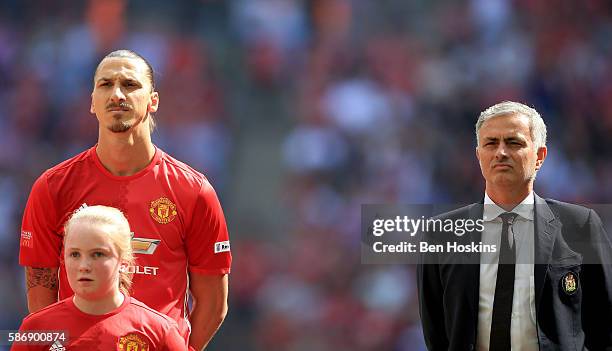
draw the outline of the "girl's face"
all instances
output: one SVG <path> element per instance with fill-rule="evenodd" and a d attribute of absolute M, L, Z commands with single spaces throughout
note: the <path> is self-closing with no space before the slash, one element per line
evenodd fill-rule
<path fill-rule="evenodd" d="M 73 224 L 66 235 L 64 253 L 65 265 L 70 286 L 76 295 L 87 300 L 99 300 L 115 295 L 119 290 L 118 286 L 121 261 L 119 255 L 108 234 L 112 227 L 106 225 L 92 224 L 81 221 Z"/>

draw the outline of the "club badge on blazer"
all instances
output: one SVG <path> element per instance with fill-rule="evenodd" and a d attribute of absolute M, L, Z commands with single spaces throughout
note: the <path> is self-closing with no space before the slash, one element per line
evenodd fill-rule
<path fill-rule="evenodd" d="M 566 295 L 573 295 L 577 292 L 578 288 L 578 277 L 572 272 L 568 272 L 562 277 L 561 281 L 561 285 L 562 289 Z"/>

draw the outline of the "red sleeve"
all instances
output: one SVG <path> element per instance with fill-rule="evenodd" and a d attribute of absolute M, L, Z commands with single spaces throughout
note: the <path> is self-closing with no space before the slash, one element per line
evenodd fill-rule
<path fill-rule="evenodd" d="M 169 351 L 182 350 L 187 350 L 186 340 L 180 334 L 178 328 L 176 324 L 172 323 L 168 329 L 165 334 L 164 343 L 161 349 Z"/>
<path fill-rule="evenodd" d="M 13 351 L 38 351 L 49 350 L 49 345 L 36 344 L 25 344 L 13 343 L 10 350 Z M 27 317 L 25 317 L 19 329 L 19 332 L 25 332 L 34 330 L 38 330 L 30 321 L 32 320 Z"/>
<path fill-rule="evenodd" d="M 230 246 L 228 232 L 223 212 L 215 191 L 207 181 L 204 181 L 199 193 L 194 210 L 191 217 L 191 221 L 186 234 L 186 248 L 190 272 L 213 275 L 216 274 L 225 274 L 229 273 L 232 259 L 230 250 Z"/>
<path fill-rule="evenodd" d="M 37 179 L 32 188 L 23 216 L 21 232 L 19 263 L 24 266 L 39 267 L 59 267 L 59 258 L 62 242 L 61 234 L 57 233 L 55 229 L 57 225 L 56 205 L 52 199 L 48 188 L 46 172 Z"/>

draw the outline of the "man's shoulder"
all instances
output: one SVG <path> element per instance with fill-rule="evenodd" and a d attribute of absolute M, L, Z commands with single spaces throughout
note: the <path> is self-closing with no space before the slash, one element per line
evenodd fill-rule
<path fill-rule="evenodd" d="M 50 189 L 57 189 L 61 187 L 65 187 L 67 184 L 79 179 L 88 179 L 92 163 L 88 162 L 90 158 L 90 148 L 62 162 L 45 170 L 37 179 L 33 187 L 42 186 L 47 187 Z"/>
<path fill-rule="evenodd" d="M 579 223 L 583 223 L 589 219 L 592 210 L 584 206 L 565 202 L 553 199 L 547 198 L 546 199 L 542 199 L 544 202 L 550 209 L 553 213 L 561 222 L 565 222 L 571 220 Z M 536 213 L 539 209 L 538 210 L 538 206 L 542 205 L 542 203 L 536 203 Z"/>
<path fill-rule="evenodd" d="M 204 185 L 209 184 L 209 182 L 205 175 L 201 172 L 193 168 L 186 163 L 175 158 L 167 153 L 162 151 L 161 159 L 164 164 L 164 168 L 168 170 L 172 170 L 172 174 L 175 174 L 178 178 L 182 179 L 199 184 L 200 186 Z"/>
<path fill-rule="evenodd" d="M 42 175 L 47 177 L 56 176 L 62 176 L 68 173 L 76 166 L 82 165 L 86 161 L 90 158 L 90 152 L 91 148 L 86 150 L 46 170 Z"/>
<path fill-rule="evenodd" d="M 42 323 L 43 327 L 50 320 L 60 319 L 60 317 L 67 311 L 67 307 L 68 299 L 64 299 L 47 306 L 37 311 L 30 314 L 24 318 L 23 324 L 30 328 L 34 328 L 38 327 Z"/>
<path fill-rule="evenodd" d="M 147 318 L 163 325 L 176 325 L 176 322 L 168 316 L 150 307 L 149 306 L 133 297 L 130 297 L 130 306 L 131 310 L 141 316 L 146 316 Z"/>

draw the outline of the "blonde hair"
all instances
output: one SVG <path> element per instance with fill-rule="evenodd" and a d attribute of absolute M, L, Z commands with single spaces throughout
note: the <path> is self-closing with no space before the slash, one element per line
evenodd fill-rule
<path fill-rule="evenodd" d="M 109 226 L 113 229 L 106 231 L 108 236 L 118 253 L 120 260 L 130 265 L 134 264 L 134 259 L 131 241 L 132 236 L 129 224 L 123 213 L 118 209 L 111 207 L 98 205 L 83 207 L 74 212 L 65 225 L 64 230 L 64 242 L 73 225 L 79 222 L 85 222 L 92 225 L 100 225 Z M 120 270 L 119 283 L 119 290 L 128 297 L 132 282 L 132 275 L 125 271 Z"/>

